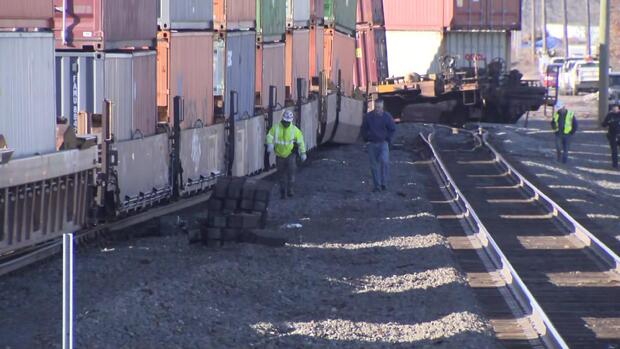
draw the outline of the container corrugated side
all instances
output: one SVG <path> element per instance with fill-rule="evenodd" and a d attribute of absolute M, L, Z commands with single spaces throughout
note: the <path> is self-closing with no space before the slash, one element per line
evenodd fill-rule
<path fill-rule="evenodd" d="M 322 24 L 324 21 L 324 0 L 311 0 L 310 7 L 311 5 L 310 12 L 311 22 L 315 24 Z"/>
<path fill-rule="evenodd" d="M 53 24 L 53 8 L 51 0 L 5 0 L 0 2 L 0 28 L 51 28 Z"/>
<path fill-rule="evenodd" d="M 286 0 L 287 28 L 306 28 L 310 24 L 311 16 L 311 2 L 316 0 Z"/>
<path fill-rule="evenodd" d="M 385 24 L 383 9 L 383 0 L 358 0 L 357 9 L 357 23 L 367 23 L 373 26 L 381 26 Z"/>
<path fill-rule="evenodd" d="M 325 57 L 325 70 L 333 83 L 337 84 L 339 70 L 341 73 L 342 93 L 350 97 L 353 92 L 353 84 L 356 59 L 355 50 L 355 38 L 333 30 L 327 30 L 324 35 L 325 39 L 325 49 L 324 53 Z"/>
<path fill-rule="evenodd" d="M 510 32 L 446 32 L 444 42 L 445 49 L 444 54 L 456 57 L 456 68 L 473 66 L 473 62 L 471 57 L 480 56 L 489 62 L 496 58 L 500 58 L 504 60 L 509 68 L 510 67 L 511 57 L 511 39 Z"/>
<path fill-rule="evenodd" d="M 353 33 L 356 27 L 357 11 L 357 0 L 324 0 L 324 20 L 329 23 L 334 23 L 335 27 L 339 30 L 346 33 Z"/>
<path fill-rule="evenodd" d="M 256 3 L 257 0 L 213 0 L 214 14 L 214 28 L 222 31 L 229 30 L 250 29 L 256 27 L 257 10 Z"/>
<path fill-rule="evenodd" d="M 376 84 L 388 77 L 388 62 L 385 32 L 383 28 L 378 27 L 374 28 L 367 28 L 362 30 L 358 29 L 356 37 L 357 45 L 357 59 L 356 82 L 356 86 L 365 87 L 369 85 Z"/>
<path fill-rule="evenodd" d="M 309 52 L 310 66 L 310 77 L 318 77 L 320 73 L 324 68 L 324 27 L 319 25 L 310 28 L 310 48 Z"/>
<path fill-rule="evenodd" d="M 444 27 L 444 0 L 383 0 L 383 5 L 386 30 L 414 30 L 441 31 Z"/>
<path fill-rule="evenodd" d="M 286 29 L 286 0 L 256 0 L 257 23 L 257 36 L 260 41 L 266 42 L 279 41 L 283 39 Z"/>
<path fill-rule="evenodd" d="M 177 29 L 192 30 L 204 30 L 213 28 L 213 0 L 157 0 L 158 25 L 163 30 Z"/>
<path fill-rule="evenodd" d="M 92 48 L 96 50 L 108 50 L 135 47 L 154 47 L 157 28 L 157 6 L 155 0 L 146 1 L 108 0 L 73 0 L 67 3 L 66 25 L 63 29 L 63 11 L 56 11 L 54 15 L 54 30 L 57 44 L 57 48 Z M 64 0 L 54 0 L 54 7 L 62 9 Z M 62 37 L 65 30 L 67 43 L 63 43 Z"/>
<path fill-rule="evenodd" d="M 213 86 L 213 32 L 201 31 L 197 32 L 160 32 L 158 43 L 157 77 L 158 93 L 158 102 L 160 121 L 169 121 L 172 125 L 173 117 L 173 98 L 178 95 L 184 97 L 184 119 L 181 124 L 182 129 L 192 128 L 201 125 L 210 125 L 214 123 Z"/>
<path fill-rule="evenodd" d="M 284 106 L 285 94 L 285 68 L 283 64 L 285 57 L 285 43 L 271 43 L 269 44 L 261 44 L 257 45 L 256 67 L 256 91 L 258 95 L 259 106 L 267 109 L 269 102 L 269 92 L 270 86 L 275 86 L 277 97 L 276 102 Z"/>
<path fill-rule="evenodd" d="M 54 39 L 52 33 L 0 33 L 0 90 L 0 134 L 4 135 L 9 147 L 15 151 L 13 158 L 25 157 L 36 154 L 43 154 L 55 151 L 56 126 L 54 113 L 55 107 L 54 92 Z"/>
<path fill-rule="evenodd" d="M 255 32 L 251 31 L 242 31 L 238 32 L 229 32 L 221 35 L 221 39 L 224 40 L 224 46 L 217 45 L 219 52 L 215 52 L 214 63 L 216 71 L 223 69 L 224 73 L 224 108 L 225 116 L 228 118 L 231 104 L 230 97 L 230 92 L 235 91 L 238 93 L 237 118 L 246 118 L 254 115 L 255 90 L 256 50 L 255 46 L 256 42 Z M 216 76 L 215 86 L 220 85 Z"/>
<path fill-rule="evenodd" d="M 308 88 L 310 81 L 310 61 L 311 57 L 307 54 L 310 50 L 310 30 L 306 29 L 294 30 L 293 29 L 291 37 L 291 62 L 287 64 L 287 71 L 290 67 L 291 80 L 290 78 L 290 86 L 288 80 L 287 83 L 291 92 L 292 99 L 296 101 L 298 97 L 297 84 L 297 79 L 300 78 L 304 80 L 305 84 L 303 98 L 307 98 Z"/>

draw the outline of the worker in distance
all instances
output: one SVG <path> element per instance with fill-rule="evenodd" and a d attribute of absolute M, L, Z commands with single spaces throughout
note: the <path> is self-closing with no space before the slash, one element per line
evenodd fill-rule
<path fill-rule="evenodd" d="M 569 148 L 572 137 L 576 132 L 578 128 L 577 120 L 573 111 L 568 110 L 562 101 L 557 101 L 555 108 L 556 109 L 551 122 L 551 126 L 555 134 L 555 141 L 557 157 L 557 161 L 566 164 L 568 161 Z"/>
<path fill-rule="evenodd" d="M 361 132 L 364 141 L 367 142 L 367 146 L 372 176 L 373 192 L 386 191 L 389 177 L 389 148 L 392 143 L 396 128 L 392 115 L 384 110 L 384 104 L 383 100 L 379 99 L 375 101 L 374 110 L 366 114 L 363 121 Z"/>
<path fill-rule="evenodd" d="M 276 158 L 276 165 L 279 178 L 280 194 L 282 199 L 294 196 L 294 189 L 297 167 L 297 155 L 304 163 L 307 158 L 305 144 L 303 134 L 299 128 L 293 124 L 294 118 L 294 113 L 288 110 L 284 112 L 282 120 L 271 128 L 268 133 L 266 139 L 267 150 L 270 154 L 275 152 Z"/>
<path fill-rule="evenodd" d="M 618 169 L 618 147 L 620 143 L 620 105 L 616 105 L 612 106 L 612 110 L 607 115 L 602 125 L 603 127 L 607 127 L 608 129 L 607 137 L 609 142 L 611 153 L 612 160 L 612 164 L 613 168 Z"/>

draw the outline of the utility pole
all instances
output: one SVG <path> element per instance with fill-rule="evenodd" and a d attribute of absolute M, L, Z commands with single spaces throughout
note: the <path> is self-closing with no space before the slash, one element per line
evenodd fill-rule
<path fill-rule="evenodd" d="M 586 8 L 586 34 L 587 46 L 586 50 L 587 56 L 591 57 L 592 56 L 592 52 L 591 48 L 592 44 L 591 39 L 591 17 L 590 0 L 585 0 Z"/>
<path fill-rule="evenodd" d="M 600 5 L 600 23 L 599 46 L 599 122 L 603 122 L 608 110 L 608 106 L 609 90 L 608 92 L 609 79 L 608 75 L 609 67 L 610 17 L 610 0 L 601 0 Z"/>
<path fill-rule="evenodd" d="M 546 0 L 541 0 L 542 6 L 542 11 L 541 15 L 542 21 L 542 31 L 541 29 L 543 39 L 542 46 L 543 55 L 547 56 L 548 52 L 547 43 L 547 38 L 546 29 L 547 25 L 546 6 Z"/>
<path fill-rule="evenodd" d="M 531 0 L 531 54 L 532 62 L 536 63 L 536 0 Z"/>
<path fill-rule="evenodd" d="M 563 39 L 564 53 L 565 57 L 569 57 L 570 56 L 569 52 L 569 48 L 568 27 L 568 17 L 567 0 L 562 0 L 563 12 Z"/>

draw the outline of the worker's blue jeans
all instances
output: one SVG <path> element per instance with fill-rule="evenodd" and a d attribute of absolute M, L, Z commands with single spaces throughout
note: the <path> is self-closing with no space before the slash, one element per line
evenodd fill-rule
<path fill-rule="evenodd" d="M 557 160 L 567 164 L 570 142 L 572 135 L 568 134 L 556 134 L 555 137 L 556 148 L 557 156 Z"/>
<path fill-rule="evenodd" d="M 368 152 L 369 156 L 374 188 L 376 190 L 380 190 L 382 186 L 387 186 L 389 171 L 389 147 L 387 142 L 383 142 L 373 143 L 372 142 L 368 144 Z"/>

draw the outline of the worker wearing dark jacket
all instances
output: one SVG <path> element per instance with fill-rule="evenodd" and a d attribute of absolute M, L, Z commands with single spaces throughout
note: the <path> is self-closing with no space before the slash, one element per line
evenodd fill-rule
<path fill-rule="evenodd" d="M 610 145 L 612 158 L 612 164 L 614 168 L 618 168 L 618 146 L 620 142 L 620 105 L 615 105 L 610 113 L 608 113 L 602 125 L 604 127 L 608 127 L 608 132 L 607 137 Z"/>
<path fill-rule="evenodd" d="M 567 164 L 570 141 L 577 130 L 578 126 L 574 112 L 567 110 L 562 102 L 558 101 L 556 105 L 556 111 L 551 122 L 551 126 L 555 133 L 555 139 L 557 155 L 557 160 Z"/>
<path fill-rule="evenodd" d="M 374 187 L 372 191 L 376 192 L 387 189 L 387 185 L 389 172 L 389 145 L 391 144 L 395 131 L 395 124 L 391 115 L 383 110 L 383 101 L 378 99 L 375 103 L 375 109 L 364 117 L 362 128 L 362 137 L 367 143 L 373 182 Z"/>

